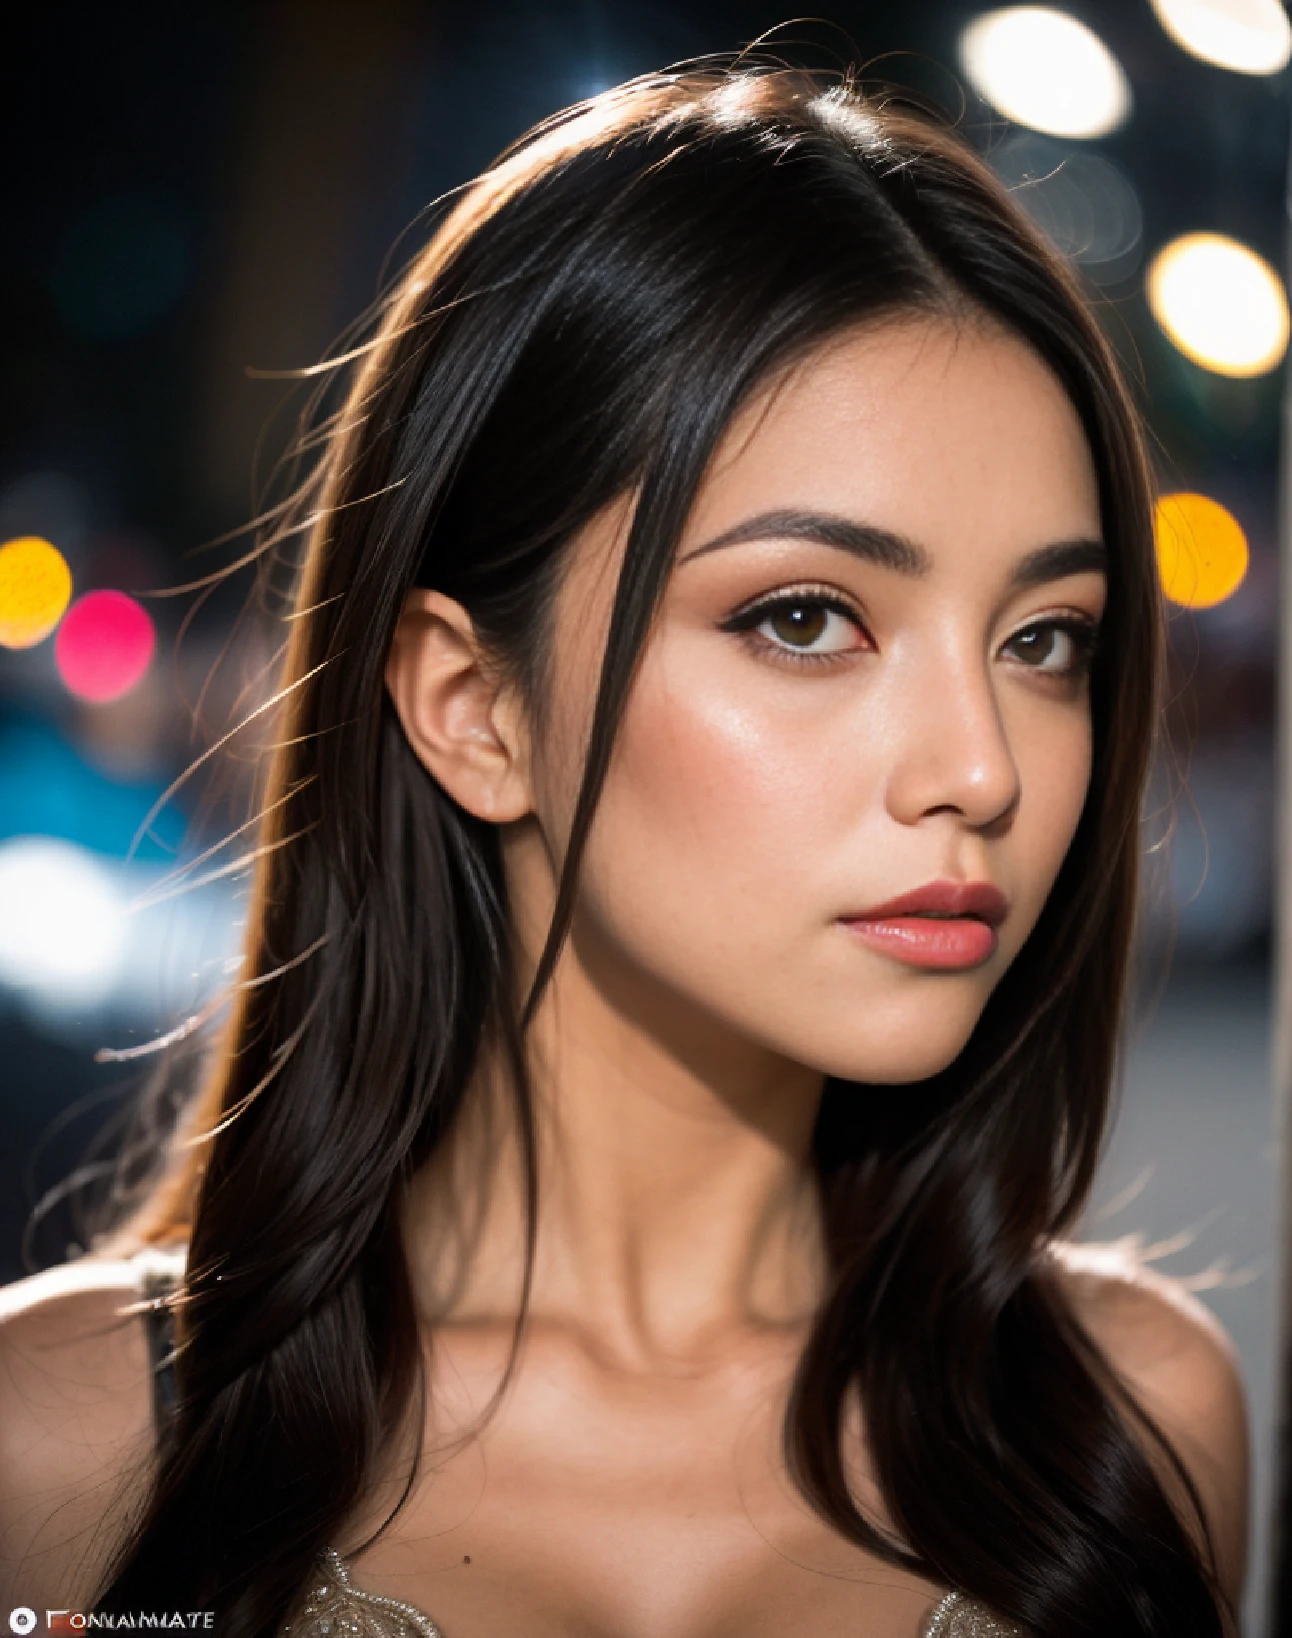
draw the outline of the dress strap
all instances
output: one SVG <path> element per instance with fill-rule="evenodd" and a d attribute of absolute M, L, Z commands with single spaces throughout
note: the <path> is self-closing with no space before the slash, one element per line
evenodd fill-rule
<path fill-rule="evenodd" d="M 170 1426 L 177 1398 L 175 1371 L 175 1321 L 170 1299 L 182 1280 L 183 1262 L 174 1258 L 141 1253 L 135 1260 L 139 1270 L 139 1288 L 141 1299 L 148 1304 L 143 1314 L 152 1378 L 152 1398 L 155 1430 L 159 1444 Z"/>

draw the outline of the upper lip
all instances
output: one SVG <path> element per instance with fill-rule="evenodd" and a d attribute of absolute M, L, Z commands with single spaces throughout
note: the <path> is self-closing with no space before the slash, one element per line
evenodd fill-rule
<path fill-rule="evenodd" d="M 1003 892 L 988 882 L 963 882 L 940 880 L 924 885 L 872 908 L 844 916 L 843 920 L 878 920 L 900 915 L 933 912 L 947 916 L 979 919 L 994 928 L 1004 921 L 1008 910 L 1008 902 Z"/>

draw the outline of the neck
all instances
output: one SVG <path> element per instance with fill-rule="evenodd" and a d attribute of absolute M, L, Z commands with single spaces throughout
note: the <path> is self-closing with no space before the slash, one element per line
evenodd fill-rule
<path fill-rule="evenodd" d="M 538 1188 L 535 1259 L 528 1308 L 531 1320 L 573 1327 L 626 1361 L 694 1360 L 750 1329 L 802 1327 L 817 1303 L 822 1279 L 819 1212 L 808 1153 L 824 1078 L 733 1035 L 719 1021 L 695 1015 L 677 996 L 614 963 L 590 930 L 576 926 L 526 1038 L 535 1123 Z M 519 1303 L 527 1217 L 521 1131 L 498 1051 L 485 1053 L 450 1143 L 414 1179 L 406 1201 L 405 1233 L 418 1307 L 434 1323 L 514 1319 Z"/>

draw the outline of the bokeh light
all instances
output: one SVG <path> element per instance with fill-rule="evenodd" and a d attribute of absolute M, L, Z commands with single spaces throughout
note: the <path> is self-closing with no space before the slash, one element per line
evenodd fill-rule
<path fill-rule="evenodd" d="M 1175 42 L 1191 54 L 1216 65 L 1246 74 L 1267 75 L 1281 71 L 1292 55 L 1292 29 L 1280 0 L 1149 0 L 1160 24 Z"/>
<path fill-rule="evenodd" d="M 58 624 L 71 597 L 72 579 L 67 563 L 58 549 L 45 539 L 35 536 L 24 536 L 5 542 L 0 548 L 0 645 L 16 649 L 27 648 L 43 640 Z"/>
<path fill-rule="evenodd" d="M 1289 338 L 1289 309 L 1282 282 L 1272 266 L 1250 248 L 1233 239 L 1214 233 L 1193 233 L 1172 241 L 1157 254 L 1148 270 L 1147 295 L 1153 314 L 1173 344 L 1194 362 L 1219 374 L 1239 378 L 1260 375 L 1276 367 L 1283 357 Z"/>
<path fill-rule="evenodd" d="M 138 684 L 147 671 L 154 652 L 155 634 L 151 617 L 136 600 L 119 591 L 104 590 L 88 593 L 71 607 L 59 628 L 54 651 L 60 675 L 70 691 L 81 699 L 101 704 L 122 697 Z"/>
<path fill-rule="evenodd" d="M 97 856 L 73 844 L 52 838 L 27 836 L 0 842 L 0 983 L 65 1009 L 93 1005 L 101 1001 L 117 980 L 125 947 L 128 927 L 126 903 L 113 876 Z"/>
<path fill-rule="evenodd" d="M 1090 277 L 1101 284 L 1116 284 L 1137 271 L 1142 259 L 1143 219 L 1139 199 L 1129 178 L 1111 161 L 1097 153 L 1029 131 L 1015 131 L 986 155 L 994 172 L 1062 254 L 1077 262 Z"/>
<path fill-rule="evenodd" d="M 974 89 L 1002 113 L 1018 123 L 1057 136 L 1088 139 L 1105 135 L 1124 122 L 1130 112 L 1131 96 L 1128 78 L 1112 53 L 1092 30 L 1067 13 L 1045 6 L 1013 6 L 989 12 L 969 23 L 960 37 L 961 64 Z"/>
<path fill-rule="evenodd" d="M 1155 545 L 1163 592 L 1173 603 L 1190 608 L 1207 608 L 1224 601 L 1240 586 L 1246 573 L 1249 559 L 1248 543 L 1241 525 L 1220 503 L 1202 494 L 1184 492 L 1167 495 L 1158 500 L 1155 515 Z"/>

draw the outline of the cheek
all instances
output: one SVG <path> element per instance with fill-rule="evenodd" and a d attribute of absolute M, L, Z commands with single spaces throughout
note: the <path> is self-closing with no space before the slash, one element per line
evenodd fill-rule
<path fill-rule="evenodd" d="M 656 911 L 675 925 L 680 912 L 684 926 L 722 914 L 723 883 L 745 876 L 754 835 L 769 818 L 777 832 L 776 778 L 768 776 L 760 731 L 737 711 L 686 703 L 660 689 L 638 689 L 622 725 L 588 850 L 586 872 L 590 887 L 600 885 L 607 912 L 640 927 L 639 910 Z"/>
<path fill-rule="evenodd" d="M 675 649 L 672 667 L 644 668 L 627 713 L 584 858 L 578 913 L 590 937 L 581 947 L 650 981 L 752 1047 L 815 1070 L 861 1080 L 899 1080 L 922 1076 L 949 1059 L 967 1034 L 978 1006 L 966 993 L 951 1010 L 940 1004 L 935 1028 L 900 975 L 858 948 L 834 920 L 864 887 L 874 816 L 882 811 L 883 770 L 891 755 L 876 736 L 858 732 L 855 687 L 769 675 L 765 680 L 736 665 L 686 666 Z"/>
<path fill-rule="evenodd" d="M 770 990 L 785 997 L 798 991 L 813 960 L 812 936 L 819 932 L 822 865 L 839 852 L 839 825 L 832 830 L 829 770 L 839 742 L 828 712 L 813 718 L 772 689 L 751 688 L 747 673 L 737 679 L 692 667 L 675 651 L 666 666 L 659 656 L 643 668 L 624 717 L 581 871 L 581 906 L 634 964 L 697 1000 L 744 1031 L 756 1032 L 759 1010 L 765 1019 Z"/>
<path fill-rule="evenodd" d="M 744 673 L 729 686 L 682 663 L 661 664 L 643 672 L 624 720 L 603 802 L 606 839 L 625 857 L 652 862 L 655 890 L 716 908 L 721 900 L 732 915 L 756 892 L 767 902 L 792 894 L 800 877 L 804 891 L 828 841 L 838 844 L 831 812 L 839 805 L 839 721 L 817 689 L 754 685 Z M 880 787 L 878 772 L 866 769 L 864 755 L 850 757 L 848 788 L 853 806 L 862 786 Z"/>

